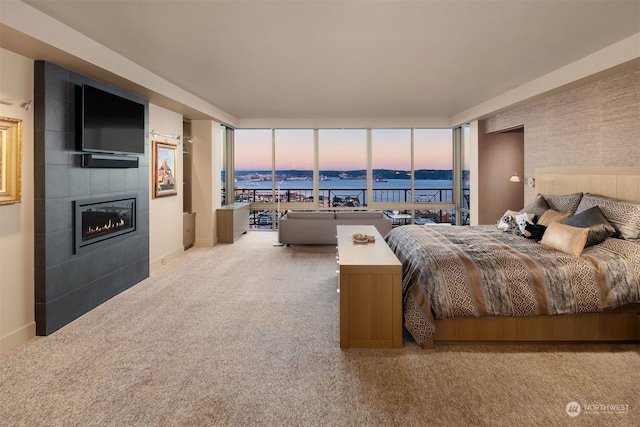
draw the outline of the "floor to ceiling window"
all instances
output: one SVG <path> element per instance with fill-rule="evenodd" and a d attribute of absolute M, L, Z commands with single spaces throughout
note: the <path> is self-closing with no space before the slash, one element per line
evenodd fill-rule
<path fill-rule="evenodd" d="M 468 174 L 457 172 L 459 161 L 454 162 L 455 129 L 280 129 L 244 130 L 240 129 L 233 132 L 233 165 L 235 201 L 252 203 L 251 228 L 276 228 L 278 214 L 292 209 L 303 210 L 345 210 L 371 209 L 382 210 L 398 224 L 417 223 L 458 223 L 456 216 L 464 213 L 468 220 Z M 458 207 L 456 194 L 465 194 L 460 199 L 463 205 Z"/>
<path fill-rule="evenodd" d="M 252 130 L 235 130 L 234 135 L 234 194 L 236 202 L 248 202 L 252 204 L 250 219 L 250 228 L 265 228 L 270 229 L 273 222 L 273 213 L 267 208 L 263 208 L 257 204 L 273 203 L 273 154 L 273 133 L 271 129 L 266 129 Z"/>
<path fill-rule="evenodd" d="M 318 164 L 320 177 L 318 202 L 319 208 L 354 208 L 366 206 L 368 202 L 366 194 L 367 182 L 367 132 L 363 129 L 319 129 L 318 134 Z"/>
<path fill-rule="evenodd" d="M 459 191 L 458 214 L 459 219 L 456 223 L 459 225 L 469 225 L 471 220 L 470 215 L 470 194 L 471 190 L 470 183 L 471 177 L 470 173 L 471 165 L 471 151 L 470 128 L 470 124 L 465 124 L 454 129 L 454 138 L 456 157 L 456 167 L 459 185 L 457 191 Z"/>
<path fill-rule="evenodd" d="M 372 184 L 373 192 L 372 201 L 382 203 L 404 203 L 411 202 L 412 144 L 411 129 L 372 129 L 372 172 L 373 180 Z"/>
<path fill-rule="evenodd" d="M 221 175 L 221 199 L 222 205 L 226 205 L 228 203 L 227 194 L 233 194 L 234 186 L 232 185 L 234 174 L 233 168 L 228 169 L 228 165 L 233 164 L 233 146 L 234 130 L 222 124 L 220 128 L 221 134 L 220 159 L 221 163 L 220 165 Z M 233 203 L 233 196 L 231 199 Z"/>
<path fill-rule="evenodd" d="M 471 218 L 470 214 L 471 210 L 470 198 L 471 196 L 471 146 L 470 127 L 468 124 L 461 126 L 461 133 L 462 143 L 460 159 L 461 163 L 460 172 L 461 192 L 460 211 L 462 212 L 464 219 L 460 225 L 469 225 Z"/>
<path fill-rule="evenodd" d="M 453 192 L 454 187 L 453 178 L 454 163 L 453 140 L 453 129 L 414 129 L 414 201 L 420 208 L 414 211 L 414 221 L 418 223 L 451 223 L 455 218 L 455 210 Z"/>
<path fill-rule="evenodd" d="M 277 208 L 273 212 L 273 220 L 269 225 L 277 225 L 280 217 L 289 206 L 296 206 L 300 208 L 316 208 L 312 206 L 304 205 L 313 203 L 314 199 L 314 131 L 310 129 L 276 129 L 274 133 L 274 200 Z"/>
<path fill-rule="evenodd" d="M 275 134 L 274 163 L 275 171 L 276 197 L 282 202 L 313 203 L 314 141 L 313 129 L 276 129 Z"/>

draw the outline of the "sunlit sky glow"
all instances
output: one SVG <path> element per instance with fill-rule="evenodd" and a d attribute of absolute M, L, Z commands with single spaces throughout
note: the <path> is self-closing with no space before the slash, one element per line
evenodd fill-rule
<path fill-rule="evenodd" d="M 320 129 L 319 134 L 319 170 L 351 170 L 366 169 L 366 129 Z M 409 129 L 373 129 L 372 134 L 372 169 L 411 170 L 411 133 Z M 290 130 L 275 130 L 275 170 L 313 170 L 313 129 Z M 414 133 L 415 169 L 452 169 L 452 129 L 416 129 Z M 272 143 L 271 129 L 264 130 L 236 130 L 234 135 L 235 147 L 235 170 L 270 170 L 272 159 L 271 147 Z"/>

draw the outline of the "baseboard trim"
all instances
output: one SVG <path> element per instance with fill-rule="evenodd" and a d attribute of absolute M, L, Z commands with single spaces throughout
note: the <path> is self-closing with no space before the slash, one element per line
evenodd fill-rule
<path fill-rule="evenodd" d="M 170 261 L 184 254 L 184 249 L 181 245 L 180 247 L 156 260 L 150 262 L 150 274 L 157 270 Z"/>
<path fill-rule="evenodd" d="M 0 338 L 0 354 L 7 352 L 15 348 L 21 344 L 35 337 L 36 327 L 35 321 L 34 321 Z"/>
<path fill-rule="evenodd" d="M 197 247 L 212 247 L 217 243 L 212 240 L 208 239 L 198 239 L 197 241 L 196 239 L 194 246 Z"/>

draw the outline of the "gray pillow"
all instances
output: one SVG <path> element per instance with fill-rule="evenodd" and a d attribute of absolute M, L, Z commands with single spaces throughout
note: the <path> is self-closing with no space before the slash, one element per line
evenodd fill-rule
<path fill-rule="evenodd" d="M 529 204 L 519 211 L 519 213 L 526 213 L 540 216 L 547 210 L 550 208 L 544 197 L 539 193 L 534 200 Z"/>
<path fill-rule="evenodd" d="M 568 212 L 573 215 L 578 207 L 580 203 L 583 196 L 582 192 L 570 194 L 562 195 L 545 195 L 543 196 L 549 207 L 551 209 L 561 212 Z"/>
<path fill-rule="evenodd" d="M 606 218 L 616 229 L 616 237 L 629 240 L 632 239 L 640 239 L 640 203 L 636 202 L 618 200 L 602 196 L 587 193 L 584 196 L 577 210 L 578 213 L 588 209 L 594 206 L 598 206 Z"/>
<path fill-rule="evenodd" d="M 564 221 L 564 224 L 589 229 L 587 241 L 585 246 L 589 246 L 597 244 L 609 237 L 613 236 L 616 232 L 616 230 L 612 224 L 607 220 L 601 210 L 598 206 L 594 206 L 584 211 L 583 211 Z"/>

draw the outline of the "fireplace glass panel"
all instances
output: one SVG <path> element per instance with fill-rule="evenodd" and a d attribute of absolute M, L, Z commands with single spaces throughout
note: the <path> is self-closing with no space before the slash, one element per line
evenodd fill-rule
<path fill-rule="evenodd" d="M 126 198 L 124 199 L 94 199 L 75 202 L 75 218 L 76 250 L 88 245 L 135 231 L 135 218 L 136 198 Z"/>

